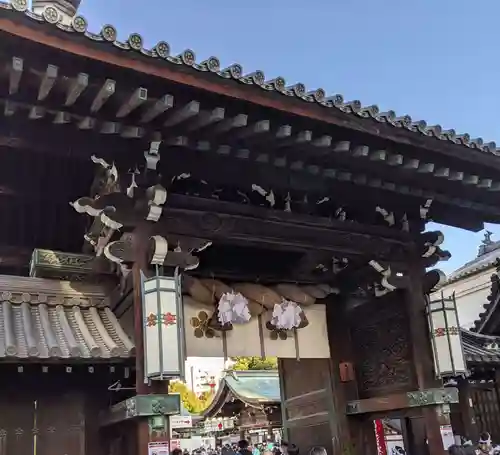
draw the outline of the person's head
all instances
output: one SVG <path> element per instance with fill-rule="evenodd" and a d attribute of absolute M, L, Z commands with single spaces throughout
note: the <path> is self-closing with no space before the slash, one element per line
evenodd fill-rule
<path fill-rule="evenodd" d="M 247 440 L 243 439 L 238 442 L 238 447 L 241 451 L 242 450 L 248 449 L 249 445 L 249 442 Z"/>
<path fill-rule="evenodd" d="M 464 455 L 476 455 L 477 453 L 475 448 L 472 444 L 470 445 L 466 445 L 462 446 L 463 454 Z"/>
<path fill-rule="evenodd" d="M 463 447 L 455 444 L 452 444 L 448 449 L 448 453 L 451 455 L 464 455 L 464 451 Z"/>
<path fill-rule="evenodd" d="M 178 448 L 174 448 L 176 449 L 172 450 L 171 455 L 183 455 L 183 453 L 182 449 Z"/>
<path fill-rule="evenodd" d="M 294 444 L 293 443 L 289 443 L 287 447 L 287 451 L 288 455 L 299 455 L 299 451 L 298 447 Z"/>
<path fill-rule="evenodd" d="M 480 434 L 480 435 L 478 443 L 478 448 L 483 451 L 489 451 L 491 448 L 491 437 L 489 433 L 488 432 L 484 432 Z"/>
<path fill-rule="evenodd" d="M 325 448 L 324 447 L 316 446 L 310 450 L 309 455 L 327 455 L 327 452 Z"/>

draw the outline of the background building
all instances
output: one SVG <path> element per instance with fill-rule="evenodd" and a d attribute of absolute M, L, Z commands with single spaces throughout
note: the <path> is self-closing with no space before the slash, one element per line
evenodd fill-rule
<path fill-rule="evenodd" d="M 438 298 L 443 293 L 445 297 L 455 293 L 460 322 L 460 325 L 465 328 L 471 328 L 478 317 L 483 310 L 483 306 L 487 301 L 490 291 L 492 274 L 496 272 L 495 262 L 500 258 L 500 241 L 492 241 L 490 232 L 486 231 L 483 241 L 479 247 L 477 256 L 450 274 L 443 286 L 438 289 L 430 298 Z"/>
<path fill-rule="evenodd" d="M 225 363 L 223 358 L 207 358 L 189 357 L 186 363 L 186 385 L 198 396 L 205 393 L 214 393 L 220 380 L 222 373 L 225 368 Z"/>

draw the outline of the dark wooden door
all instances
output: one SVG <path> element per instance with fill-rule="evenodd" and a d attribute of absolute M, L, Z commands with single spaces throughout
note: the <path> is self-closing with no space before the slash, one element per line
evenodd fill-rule
<path fill-rule="evenodd" d="M 489 432 L 495 441 L 500 440 L 500 410 L 499 406 L 500 400 L 499 392 L 494 383 L 483 383 L 481 384 L 474 384 L 471 388 L 471 396 L 478 429 L 481 432 L 485 431 Z"/>
<path fill-rule="evenodd" d="M 46 392 L 42 394 L 36 394 L 25 389 L 22 393 L 0 393 L 0 455 L 84 455 L 85 449 L 85 433 L 83 407 L 78 395 L 70 394 L 57 395 Z"/>
<path fill-rule="evenodd" d="M 39 443 L 36 455 L 84 455 L 85 449 L 85 430 L 83 408 L 83 403 L 78 395 L 69 393 L 61 395 L 47 395 L 40 397 L 37 403 L 36 413 L 39 430 Z"/>
<path fill-rule="evenodd" d="M 332 439 L 334 435 L 334 420 L 336 415 L 332 393 L 332 383 L 329 359 L 303 359 L 299 361 L 292 359 L 281 359 L 279 364 L 281 385 L 283 426 L 288 440 L 297 445 L 302 453 L 307 453 L 312 446 L 324 446 L 329 453 L 333 453 Z"/>
<path fill-rule="evenodd" d="M 0 394 L 0 455 L 34 454 L 36 435 L 36 431 L 34 425 L 34 401 L 27 390 L 26 393 L 18 395 Z"/>

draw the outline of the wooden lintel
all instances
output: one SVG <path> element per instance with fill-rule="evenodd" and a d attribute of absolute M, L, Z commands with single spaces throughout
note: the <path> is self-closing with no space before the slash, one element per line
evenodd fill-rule
<path fill-rule="evenodd" d="M 395 410 L 409 408 L 433 406 L 450 404 L 459 402 L 458 389 L 453 387 L 439 388 L 415 391 L 397 394 L 381 397 L 377 397 L 361 400 L 357 400 L 348 402 L 346 408 L 347 415 L 357 415 L 371 413 L 392 411 Z"/>
<path fill-rule="evenodd" d="M 176 195 L 170 195 L 168 206 L 164 208 L 161 219 L 153 228 L 154 234 L 161 235 L 176 234 L 195 237 L 222 243 L 245 245 L 293 251 L 307 251 L 317 249 L 337 255 L 354 256 L 371 255 L 375 258 L 391 258 L 395 260 L 404 258 L 406 246 L 410 244 L 411 238 L 400 231 L 383 228 L 310 217 L 293 215 L 287 213 L 235 204 Z"/>

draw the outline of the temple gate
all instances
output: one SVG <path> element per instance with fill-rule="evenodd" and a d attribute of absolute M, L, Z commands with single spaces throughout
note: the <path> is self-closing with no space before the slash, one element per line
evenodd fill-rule
<path fill-rule="evenodd" d="M 0 3 L 0 101 L 4 116 L 0 126 L 0 207 L 5 215 L 1 225 L 0 266 L 6 286 L 1 332 L 3 380 L 13 384 L 19 368 L 57 369 L 57 375 L 82 368 L 87 348 L 99 359 L 78 373 L 96 371 L 97 366 L 129 368 L 126 359 L 133 358 L 133 367 L 113 382 L 104 372 L 96 383 L 102 394 L 93 398 L 80 375 L 75 383 L 75 402 L 88 424 L 65 448 L 67 455 L 102 452 L 147 455 L 150 442 L 169 442 L 168 415 L 179 413 L 179 398 L 168 394 L 168 380 L 183 376 L 184 356 L 274 355 L 280 358 L 283 425 L 288 438 L 306 452 L 311 445 L 324 445 L 331 454 L 364 454 L 377 451 L 373 421 L 385 417 L 399 419 L 410 453 L 443 454 L 440 424 L 449 422 L 448 405 L 458 401 L 456 388 L 444 388 L 441 377 L 465 374 L 458 324 L 445 318 L 454 314 L 448 300 L 441 305 L 446 324 L 439 325 L 426 296 L 443 280 L 443 274 L 431 268 L 451 255 L 440 248 L 442 233 L 424 231 L 429 220 L 478 232 L 485 222 L 500 222 L 500 164 L 495 145 L 412 119 L 317 90 L 308 91 L 302 84 L 287 85 L 282 77 L 267 79 L 261 71 L 245 73 L 238 63 L 224 68 L 214 56 L 199 62 L 191 50 L 172 54 L 166 41 L 146 49 L 141 35 L 134 33 L 122 42 L 111 24 L 96 33 L 76 11 L 77 2 L 56 1 L 29 11 L 26 0 Z M 98 290 L 82 290 L 78 298 L 85 302 L 93 291 L 106 301 L 84 307 L 67 296 L 69 308 L 62 315 L 57 298 L 50 306 L 27 297 L 35 279 L 44 287 L 94 283 Z M 22 448 L 49 451 L 50 439 L 30 438 Z M 12 340 L 21 333 L 32 349 L 20 356 Z M 19 402 L 12 413 L 30 421 L 34 414 Z M 40 321 L 47 327 L 33 338 L 25 328 Z M 5 454 L 14 452 L 15 429 L 9 429 Z M 8 287 L 14 287 L 20 298 L 11 302 Z M 9 307 L 24 317 L 10 319 Z M 32 276 L 21 283 L 13 275 Z M 4 387 L 0 401 L 8 399 Z"/>

